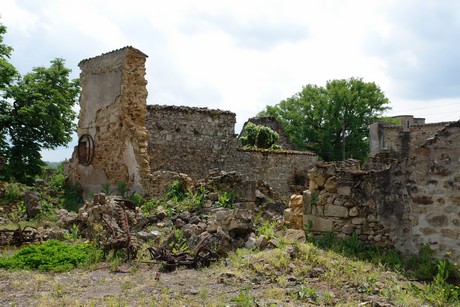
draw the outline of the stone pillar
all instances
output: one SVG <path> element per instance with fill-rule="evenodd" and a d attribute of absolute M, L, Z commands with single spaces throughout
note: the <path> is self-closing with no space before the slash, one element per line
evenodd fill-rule
<path fill-rule="evenodd" d="M 299 229 L 303 229 L 303 216 L 304 206 L 303 199 L 302 195 L 292 195 L 290 199 L 289 206 L 289 208 L 285 209 L 284 212 L 284 218 L 285 222 L 290 228 Z"/>

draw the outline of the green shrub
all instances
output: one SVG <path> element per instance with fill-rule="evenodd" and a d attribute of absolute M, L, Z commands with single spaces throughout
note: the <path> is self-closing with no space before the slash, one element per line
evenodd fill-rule
<path fill-rule="evenodd" d="M 243 146 L 248 147 L 254 147 L 266 149 L 270 148 L 275 149 L 281 149 L 280 145 L 275 145 L 279 138 L 279 134 L 268 127 L 260 125 L 255 125 L 254 123 L 248 122 L 244 128 L 244 136 L 240 137 L 240 140 Z"/>
<path fill-rule="evenodd" d="M 63 164 L 59 164 L 61 165 L 58 165 L 56 171 L 47 179 L 46 180 L 53 191 L 56 192 L 62 191 L 65 187 L 65 183 L 66 177 L 64 173 L 64 171 Z"/>
<path fill-rule="evenodd" d="M 257 233 L 260 235 L 262 235 L 269 240 L 273 239 L 275 237 L 277 221 L 271 221 L 267 220 L 263 222 L 262 223 L 257 229 Z"/>
<path fill-rule="evenodd" d="M 218 199 L 216 203 L 215 202 L 214 207 L 223 207 L 229 209 L 233 209 L 233 201 L 234 195 L 231 193 L 226 192 L 222 192 L 218 197 Z"/>
<path fill-rule="evenodd" d="M 107 195 L 110 195 L 112 191 L 111 190 L 111 186 L 109 182 L 105 182 L 101 184 L 101 191 Z"/>
<path fill-rule="evenodd" d="M 17 203 L 22 200 L 21 193 L 25 190 L 25 186 L 21 184 L 17 183 L 7 183 L 5 187 L 5 193 L 3 198 L 1 201 L 2 204 L 7 205 L 12 205 Z"/>
<path fill-rule="evenodd" d="M 56 240 L 51 240 L 38 245 L 31 245 L 22 249 L 12 256 L 0 258 L 0 267 L 8 269 L 22 269 L 57 272 L 67 271 L 78 267 L 96 262 L 100 258 L 101 252 L 91 245 L 87 244 L 78 244 L 72 245 Z"/>
<path fill-rule="evenodd" d="M 137 193 L 133 193 L 133 194 L 126 198 L 136 204 L 136 206 L 141 207 L 146 201 L 141 194 Z"/>
<path fill-rule="evenodd" d="M 257 134 L 255 146 L 258 148 L 262 148 L 266 149 L 270 148 L 277 142 L 279 138 L 279 134 L 274 131 L 268 127 L 262 126 L 258 126 L 258 132 Z"/>
<path fill-rule="evenodd" d="M 166 199 L 171 200 L 169 199 L 174 199 L 178 201 L 179 201 L 183 200 L 186 196 L 186 190 L 182 182 L 178 180 L 176 180 L 170 185 L 167 191 L 166 198 Z"/>

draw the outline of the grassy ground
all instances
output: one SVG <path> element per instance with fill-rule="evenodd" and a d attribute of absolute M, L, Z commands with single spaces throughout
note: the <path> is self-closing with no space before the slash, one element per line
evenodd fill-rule
<path fill-rule="evenodd" d="M 278 248 L 259 251 L 239 250 L 209 268 L 194 270 L 181 269 L 171 273 L 159 273 L 160 265 L 140 261 L 129 264 L 122 264 L 114 260 L 108 263 L 101 263 L 63 273 L 47 273 L 32 271 L 12 271 L 0 270 L 0 306 L 7 306 L 315 306 L 417 306 L 448 305 L 440 298 L 436 300 L 428 300 L 422 293 L 426 286 L 409 281 L 401 275 L 391 271 L 382 266 L 348 258 L 331 251 L 322 250 L 309 243 L 285 244 Z"/>

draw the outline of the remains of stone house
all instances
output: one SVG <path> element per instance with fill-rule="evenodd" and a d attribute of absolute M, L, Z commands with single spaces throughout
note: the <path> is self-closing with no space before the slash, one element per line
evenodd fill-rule
<path fill-rule="evenodd" d="M 334 232 L 342 237 L 356 234 L 361 241 L 382 246 L 393 245 L 405 253 L 417 253 L 422 245 L 427 244 L 442 258 L 449 253 L 454 261 L 460 261 L 460 139 L 460 122 L 425 124 L 424 120 L 407 116 L 399 117 L 401 126 L 378 122 L 370 126 L 370 157 L 363 169 L 354 160 L 326 163 L 317 161 L 317 156 L 309 152 L 258 150 L 243 149 L 234 133 L 235 114 L 228 111 L 172 106 L 146 105 L 145 54 L 131 46 L 93 58 L 80 62 L 82 91 L 80 101 L 81 108 L 78 131 L 79 143 L 67 168 L 68 176 L 80 184 L 86 194 L 100 191 L 102 183 L 109 182 L 114 188 L 119 180 L 126 182 L 131 191 L 138 191 L 153 196 L 163 195 L 168 185 L 174 180 L 191 181 L 220 174 L 238 174 L 240 190 L 239 209 L 244 210 L 252 208 L 257 198 L 255 183 L 264 181 L 282 195 L 287 196 L 294 192 L 285 215 L 285 223 L 298 230 L 306 227 L 315 234 Z M 233 220 L 236 213 L 241 222 L 251 224 L 246 211 L 216 210 L 210 220 L 210 231 L 218 231 L 224 224 L 227 232 L 237 229 Z M 192 233 L 204 230 L 191 223 L 186 230 Z"/>
<path fill-rule="evenodd" d="M 317 156 L 310 152 L 262 150 L 251 150 L 242 148 L 235 134 L 235 114 L 231 112 L 204 108 L 151 105 L 146 105 L 147 95 L 145 73 L 145 63 L 148 56 L 133 47 L 127 47 L 81 61 L 79 65 L 81 69 L 80 81 L 82 89 L 80 99 L 80 112 L 78 128 L 79 144 L 66 168 L 69 177 L 80 184 L 86 197 L 101 190 L 101 184 L 108 182 L 115 188 L 118 181 L 126 182 L 131 192 L 135 191 L 157 197 L 171 181 L 165 179 L 179 177 L 186 174 L 194 180 L 206 177 L 210 171 L 240 172 L 245 182 L 265 181 L 282 195 L 289 197 L 290 193 L 304 190 L 308 183 L 307 176 L 308 170 L 317 160 Z"/>
<path fill-rule="evenodd" d="M 394 245 L 404 253 L 417 253 L 422 245 L 427 244 L 441 259 L 449 254 L 452 260 L 458 262 L 460 257 L 460 122 L 425 124 L 423 119 L 414 119 L 409 116 L 403 116 L 400 126 L 377 123 L 371 126 L 371 155 L 364 168 L 360 169 L 359 164 L 348 161 L 324 163 L 320 161 L 310 172 L 310 189 L 303 194 L 304 202 L 304 224 L 309 226 L 314 234 L 333 232 L 343 237 L 356 233 L 361 241 L 382 246 Z"/>

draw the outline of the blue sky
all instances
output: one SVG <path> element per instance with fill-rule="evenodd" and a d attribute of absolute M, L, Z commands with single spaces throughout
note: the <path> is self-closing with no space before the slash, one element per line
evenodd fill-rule
<path fill-rule="evenodd" d="M 460 40 L 460 2 L 444 0 L 367 1 L 251 0 L 216 1 L 96 0 L 63 1 L 55 0 L 3 0 L 0 9 L 0 22 L 8 27 L 5 42 L 15 48 L 11 61 L 24 75 L 36 66 L 47 66 L 52 59 L 62 56 L 76 79 L 79 74 L 78 64 L 81 60 L 129 45 L 136 47 L 147 54 L 148 103 L 216 108 L 233 111 L 237 114 L 237 131 L 249 117 L 253 117 L 267 105 L 273 105 L 301 90 L 302 86 L 308 84 L 324 85 L 327 80 L 356 77 L 378 84 L 390 100 L 392 109 L 387 115 L 410 114 L 426 118 L 427 122 L 460 120 L 460 58 L 457 51 Z M 73 143 L 70 148 L 43 152 L 43 158 L 48 161 L 61 161 L 71 157 Z"/>

